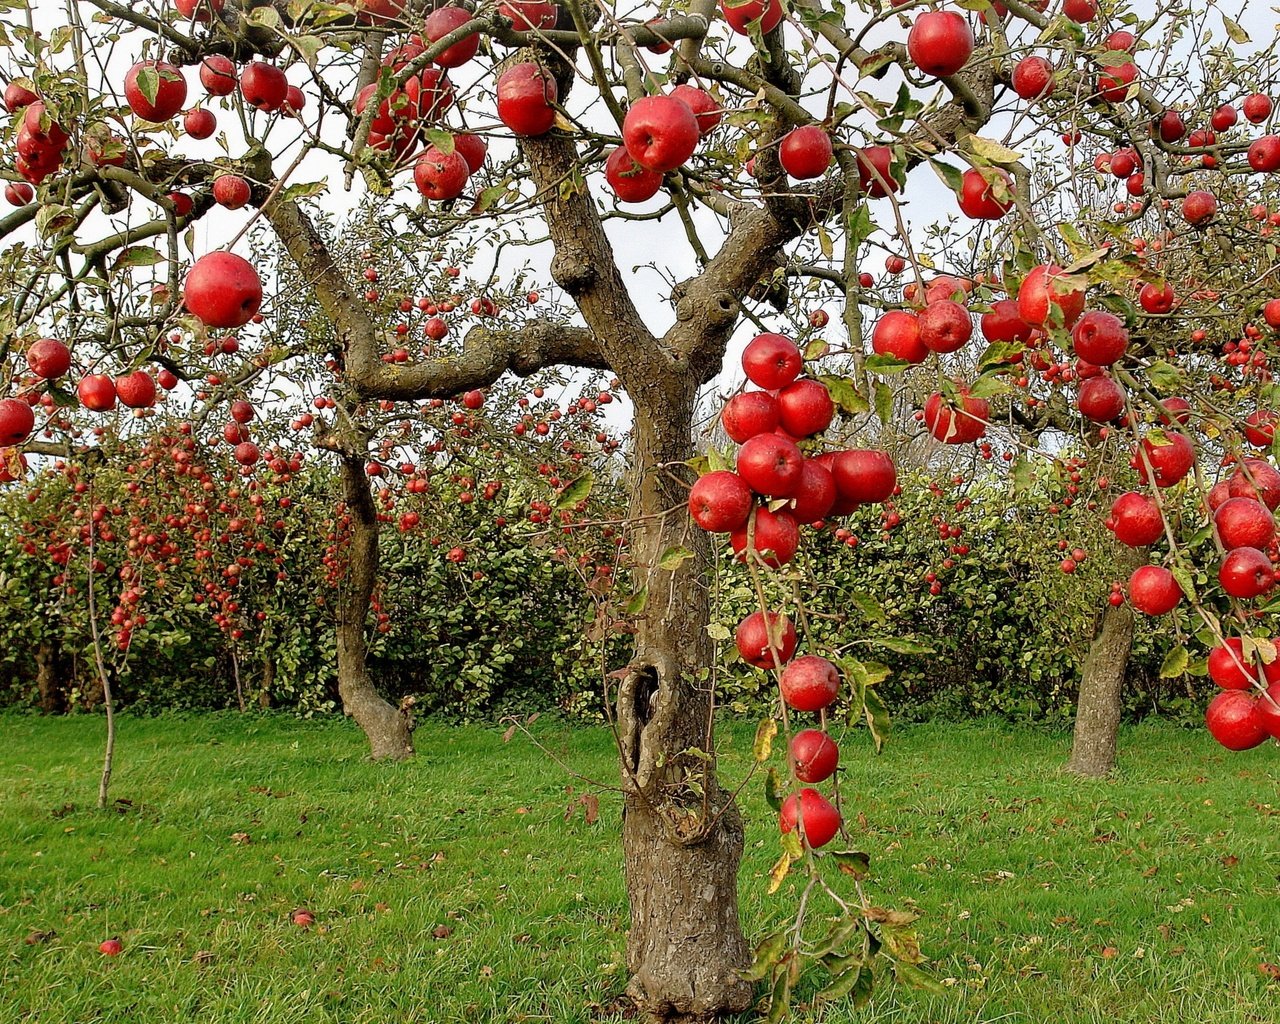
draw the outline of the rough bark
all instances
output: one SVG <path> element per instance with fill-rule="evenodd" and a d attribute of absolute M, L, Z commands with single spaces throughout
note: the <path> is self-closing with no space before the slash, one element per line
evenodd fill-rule
<path fill-rule="evenodd" d="M 366 624 L 376 579 L 379 556 L 379 533 L 378 520 L 364 468 L 364 459 L 355 453 L 343 452 L 339 455 L 344 497 L 350 519 L 350 537 L 347 549 L 347 566 L 338 597 L 336 626 L 338 683 L 344 712 L 355 720 L 368 738 L 373 759 L 403 759 L 413 754 L 411 718 L 390 704 L 378 694 L 367 671 Z"/>
<path fill-rule="evenodd" d="M 681 753 L 692 748 L 714 755 L 710 740 L 711 688 L 707 673 L 713 654 L 708 636 L 709 602 L 706 580 L 710 550 L 704 536 L 690 533 L 685 507 L 687 484 L 681 481 L 680 463 L 692 455 L 692 414 L 697 384 L 687 377 L 666 379 L 666 387 L 637 391 L 632 519 L 638 524 L 632 540 L 637 586 L 648 587 L 648 608 L 638 625 L 635 654 L 619 692 L 617 714 L 622 743 L 622 773 L 626 795 L 623 832 L 625 872 L 631 913 L 627 942 L 630 996 L 641 1009 L 661 1020 L 695 1020 L 748 1007 L 753 989 L 737 975 L 750 959 L 737 912 L 737 874 L 743 847 L 743 825 L 736 806 L 717 783 L 714 763 Z M 673 573 L 657 566 L 662 552 L 676 544 L 696 553 Z"/>
<path fill-rule="evenodd" d="M 1122 707 L 1121 697 L 1134 635 L 1134 615 L 1127 603 L 1114 607 L 1108 604 L 1101 615 L 1098 627 L 1083 666 L 1075 721 L 1072 752 L 1067 767 L 1069 771 L 1082 776 L 1103 777 L 1116 767 L 1117 739 Z M 1122 565 L 1139 564 L 1128 548 L 1118 554 Z"/>
<path fill-rule="evenodd" d="M 51 641 L 46 640 L 40 643 L 35 649 L 36 677 L 40 708 L 43 714 L 61 714 L 65 709 L 65 698 L 61 676 L 61 667 L 57 649 Z"/>

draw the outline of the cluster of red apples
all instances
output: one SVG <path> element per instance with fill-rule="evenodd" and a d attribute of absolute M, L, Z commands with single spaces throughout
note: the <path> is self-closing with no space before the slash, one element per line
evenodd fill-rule
<path fill-rule="evenodd" d="M 820 525 L 829 516 L 847 515 L 860 505 L 886 501 L 896 489 L 896 467 L 886 452 L 870 449 L 851 449 L 807 455 L 800 445 L 811 446 L 833 421 L 835 407 L 828 389 L 820 380 L 800 376 L 804 359 L 793 340 L 768 332 L 750 341 L 741 360 L 749 380 L 762 390 L 742 392 L 727 401 L 721 413 L 721 423 L 729 437 L 739 445 L 735 471 L 720 470 L 704 474 L 691 488 L 688 507 L 695 522 L 706 531 L 728 533 L 735 556 L 777 569 L 791 561 L 799 548 L 801 524 Z M 797 632 L 786 614 L 761 610 L 746 616 L 736 628 L 736 647 L 745 661 L 755 667 L 777 671 L 782 698 L 791 709 L 803 712 L 822 712 L 838 697 L 840 672 L 832 662 L 814 653 L 796 658 Z M 809 846 L 817 848 L 827 844 L 840 828 L 840 813 L 817 790 L 807 786 L 785 799 L 779 823 L 783 833 L 800 827 Z M 793 773 L 800 783 L 818 783 L 830 777 L 838 766 L 838 748 L 822 729 L 806 729 L 794 735 L 789 749 Z"/>

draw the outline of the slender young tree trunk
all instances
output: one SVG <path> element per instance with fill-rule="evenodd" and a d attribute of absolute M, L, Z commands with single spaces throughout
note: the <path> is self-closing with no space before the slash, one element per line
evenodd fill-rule
<path fill-rule="evenodd" d="M 635 654 L 619 692 L 617 708 L 625 799 L 623 833 L 625 871 L 631 916 L 627 942 L 629 994 L 641 1009 L 661 1020 L 695 1020 L 748 1007 L 753 989 L 737 975 L 750 958 L 737 913 L 737 875 L 743 847 L 743 825 L 737 808 L 715 778 L 715 763 L 682 753 L 692 748 L 714 755 L 710 742 L 712 644 L 707 636 L 709 544 L 700 531 L 690 529 L 682 462 L 692 456 L 692 412 L 697 383 L 687 377 L 636 395 L 633 516 L 637 526 L 631 542 L 637 587 L 648 586 L 648 602 L 638 625 Z M 677 545 L 696 553 L 673 572 L 658 567 L 661 553 Z"/>
<path fill-rule="evenodd" d="M 1113 771 L 1116 763 L 1118 730 L 1121 717 L 1123 688 L 1134 635 L 1135 619 L 1128 603 L 1115 607 L 1108 604 L 1103 610 L 1098 627 L 1083 666 L 1075 721 L 1072 752 L 1067 767 L 1069 771 L 1082 776 L 1101 777 Z M 1117 544 L 1115 550 L 1117 564 L 1127 569 L 1141 563 L 1132 551 Z"/>
<path fill-rule="evenodd" d="M 378 568 L 379 552 L 379 525 L 364 466 L 364 459 L 358 454 L 339 452 L 340 472 L 351 531 L 347 554 L 347 567 L 338 598 L 336 629 L 338 683 L 345 713 L 354 719 L 368 738 L 373 759 L 404 759 L 413 754 L 412 723 L 408 714 L 396 709 L 378 694 L 368 674 L 365 630 Z"/>

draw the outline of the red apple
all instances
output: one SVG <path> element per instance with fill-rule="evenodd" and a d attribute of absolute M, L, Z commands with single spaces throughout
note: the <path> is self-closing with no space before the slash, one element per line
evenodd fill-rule
<path fill-rule="evenodd" d="M 1254 655 L 1245 656 L 1243 649 L 1243 640 L 1238 637 L 1228 637 L 1224 644 L 1216 645 L 1209 653 L 1207 664 L 1209 675 L 1222 689 L 1249 690 L 1257 680 L 1256 659 Z M 1263 677 L 1269 685 L 1275 683 L 1280 679 L 1280 659 L 1264 664 Z"/>
<path fill-rule="evenodd" d="M 200 140 L 206 139 L 212 136 L 217 126 L 216 116 L 206 108 L 198 108 L 188 111 L 184 116 L 184 129 L 188 135 L 195 139 Z"/>
<path fill-rule="evenodd" d="M 1193 226 L 1201 226 L 1209 222 L 1217 212 L 1217 201 L 1213 194 L 1203 190 L 1193 190 L 1187 194 L 1182 203 L 1182 214 L 1184 219 Z"/>
<path fill-rule="evenodd" d="M 1139 492 L 1126 492 L 1118 497 L 1112 504 L 1110 515 L 1105 524 L 1113 532 L 1118 540 L 1131 547 L 1143 547 L 1157 542 L 1165 533 L 1163 521 L 1159 507 L 1153 498 Z"/>
<path fill-rule="evenodd" d="M 460 132 L 453 135 L 455 150 L 461 154 L 466 162 L 470 173 L 474 174 L 483 166 L 487 153 L 487 143 L 482 137 L 470 133 Z"/>
<path fill-rule="evenodd" d="M 799 711 L 814 712 L 824 709 L 835 700 L 839 692 L 840 676 L 836 666 L 827 659 L 814 655 L 807 655 L 794 659 L 783 669 L 779 684 L 783 699 L 789 706 Z"/>
<path fill-rule="evenodd" d="M 968 61 L 974 49 L 974 37 L 968 22 L 962 15 L 952 11 L 924 11 L 917 16 L 907 38 L 908 56 L 922 73 L 936 77 L 944 77 L 956 74 Z"/>
<path fill-rule="evenodd" d="M 832 453 L 830 467 L 837 490 L 838 504 L 858 505 L 884 502 L 892 495 L 897 485 L 896 468 L 892 459 L 886 452 L 874 449 L 851 449 Z"/>
<path fill-rule="evenodd" d="M 258 311 L 262 298 L 262 284 L 257 272 L 249 262 L 230 252 L 217 251 L 198 258 L 189 271 L 184 284 L 184 300 L 188 310 L 210 327 L 224 329 L 240 327 L 249 322 Z"/>
<path fill-rule="evenodd" d="M 1228 595 L 1242 599 L 1251 599 L 1269 592 L 1275 584 L 1274 568 L 1268 556 L 1261 550 L 1251 547 L 1239 547 L 1229 551 L 1221 563 L 1218 576 L 1221 586 Z"/>
<path fill-rule="evenodd" d="M 1171 286 L 1167 283 L 1157 284 L 1152 282 L 1143 285 L 1139 293 L 1139 303 L 1145 312 L 1153 314 L 1166 314 L 1172 311 L 1176 301 L 1176 294 Z"/>
<path fill-rule="evenodd" d="M 1019 316 L 1028 324 L 1042 327 L 1059 322 L 1069 330 L 1083 313 L 1085 301 L 1085 291 L 1078 287 L 1067 290 L 1071 285 L 1060 286 L 1059 281 L 1068 276 L 1059 266 L 1046 264 L 1035 267 L 1027 275 L 1018 291 L 1017 297 Z"/>
<path fill-rule="evenodd" d="M 1079 357 L 1097 366 L 1111 366 L 1124 355 L 1129 339 L 1128 333 L 1120 319 L 1107 311 L 1093 310 L 1081 316 L 1072 329 L 1073 349 Z"/>
<path fill-rule="evenodd" d="M 681 100 L 669 95 L 644 96 L 632 104 L 625 117 L 622 129 L 624 144 L 635 162 L 645 169 L 661 173 L 673 170 L 682 165 L 695 151 L 700 135 L 698 124 L 692 110 Z"/>
<path fill-rule="evenodd" d="M 0 399 L 0 447 L 11 447 L 19 445 L 26 441 L 34 429 L 35 423 L 32 407 L 25 402 L 14 398 Z"/>
<path fill-rule="evenodd" d="M 759 434 L 772 433 L 780 424 L 780 410 L 776 399 L 768 391 L 743 392 L 731 398 L 724 406 L 721 416 L 721 422 L 726 432 L 733 441 L 740 444 Z"/>
<path fill-rule="evenodd" d="M 63 375 L 71 368 L 71 352 L 65 344 L 55 339 L 43 338 L 33 343 L 27 351 L 27 362 L 32 373 L 43 379 L 54 379 Z"/>
<path fill-rule="evenodd" d="M 545 0 L 502 0 L 497 9 L 499 14 L 512 22 L 512 28 L 517 31 L 531 31 L 555 27 L 560 10 L 556 4 Z"/>
<path fill-rule="evenodd" d="M 1012 179 L 1006 172 L 998 168 L 989 168 L 984 172 L 971 167 L 962 175 L 962 187 L 959 203 L 961 211 L 971 219 L 993 220 L 1000 219 L 1015 205 Z"/>
<path fill-rule="evenodd" d="M 470 172 L 465 158 L 456 150 L 447 154 L 443 153 L 434 146 L 429 146 L 415 162 L 414 173 L 414 182 L 420 193 L 428 199 L 439 201 L 451 200 L 460 195 L 466 186 Z"/>
<path fill-rule="evenodd" d="M 1035 329 L 1020 317 L 1016 301 L 1009 299 L 1001 299 L 993 303 L 990 311 L 981 315 L 980 328 L 985 339 L 992 343 L 1025 343 L 1031 339 Z"/>
<path fill-rule="evenodd" d="M 1252 93 L 1243 100 L 1242 108 L 1246 119 L 1253 124 L 1259 124 L 1265 121 L 1270 116 L 1272 108 L 1272 100 L 1263 93 Z"/>
<path fill-rule="evenodd" d="M 955 352 L 968 341 L 972 333 L 972 322 L 968 310 L 960 303 L 947 299 L 940 299 L 930 303 L 916 316 L 920 340 L 930 351 L 942 353 Z"/>
<path fill-rule="evenodd" d="M 674 97 L 685 103 L 695 115 L 701 135 L 705 135 L 718 125 L 723 115 L 723 108 L 711 94 L 693 85 L 682 84 L 675 87 L 670 94 Z"/>
<path fill-rule="evenodd" d="M 785 387 L 796 379 L 801 369 L 803 360 L 799 349 L 791 339 L 777 333 L 766 333 L 755 336 L 742 353 L 742 366 L 749 380 L 765 390 L 777 390 Z"/>
<path fill-rule="evenodd" d="M 1242 464 L 1228 479 L 1228 492 L 1231 497 L 1247 497 L 1262 501 L 1268 509 L 1275 510 L 1280 504 L 1280 473 L 1269 463 L 1262 459 L 1252 458 L 1244 460 Z"/>
<path fill-rule="evenodd" d="M 662 173 L 645 169 L 636 163 L 626 148 L 621 146 L 614 149 L 606 160 L 604 172 L 607 182 L 622 202 L 643 202 L 653 197 L 661 189 L 663 182 Z"/>
<path fill-rule="evenodd" d="M 286 102 L 288 91 L 288 83 L 284 71 L 276 66 L 260 61 L 254 61 L 247 65 L 241 73 L 239 83 L 241 94 L 247 104 L 265 112 L 278 111 Z"/>
<path fill-rule="evenodd" d="M 826 732 L 815 729 L 806 729 L 795 734 L 790 744 L 790 750 L 795 776 L 799 782 L 814 783 L 823 781 L 832 775 L 838 767 L 839 755 L 838 747 Z"/>
<path fill-rule="evenodd" d="M 119 955 L 123 948 L 120 940 L 116 938 L 113 938 L 102 941 L 98 947 L 101 954 L 113 957 Z"/>
<path fill-rule="evenodd" d="M 1126 392 L 1120 384 L 1108 376 L 1097 376 L 1084 381 L 1079 388 L 1077 403 L 1077 407 L 1081 414 L 1091 421 L 1099 423 L 1110 423 L 1119 418 L 1124 411 L 1126 399 Z"/>
<path fill-rule="evenodd" d="M 1275 537 L 1275 522 L 1271 511 L 1259 501 L 1246 497 L 1235 497 L 1227 500 L 1216 509 L 1214 517 L 1215 525 L 1224 548 L 1230 550 L 1241 547 L 1257 548 L 1265 550 Z"/>
<path fill-rule="evenodd" d="M 1087 24 L 1097 17 L 1098 11 L 1097 0 L 1064 0 L 1062 12 L 1069 19 L 1081 24 Z"/>
<path fill-rule="evenodd" d="M 827 465 L 815 459 L 805 459 L 799 484 L 791 496 L 792 503 L 788 510 L 797 523 L 807 524 L 816 522 L 829 514 L 837 498 L 837 493 L 833 475 Z"/>
<path fill-rule="evenodd" d="M 116 393 L 114 383 L 110 377 L 104 374 L 91 374 L 82 378 L 77 387 L 77 395 L 82 405 L 90 411 L 103 412 L 113 409 L 116 403 Z"/>
<path fill-rule="evenodd" d="M 1011 81 L 1014 91 L 1024 100 L 1040 99 L 1052 92 L 1054 80 L 1054 67 L 1046 58 L 1031 55 L 1020 60 L 1013 70 Z"/>
<path fill-rule="evenodd" d="M 745 617 L 738 625 L 735 636 L 736 645 L 744 661 L 757 668 L 768 669 L 785 665 L 793 656 L 797 643 L 797 634 L 789 618 L 779 613 L 769 612 L 767 625 L 764 613 L 757 611 Z M 771 629 L 774 636 L 768 636 Z"/>
<path fill-rule="evenodd" d="M 558 90 L 554 77 L 539 65 L 531 62 L 524 62 L 510 66 L 497 79 L 497 111 L 499 119 L 517 134 L 532 137 L 542 135 L 549 131 L 555 121 L 556 113 L 554 105 L 558 98 Z"/>
<path fill-rule="evenodd" d="M 841 822 L 839 812 L 816 790 L 806 787 L 800 791 L 798 799 L 796 794 L 789 795 L 782 805 L 779 818 L 781 832 L 787 833 L 799 828 L 809 846 L 816 849 L 825 845 L 838 833 Z"/>
<path fill-rule="evenodd" d="M 1134 608 L 1148 615 L 1163 615 L 1173 610 L 1183 597 L 1183 591 L 1171 572 L 1166 568 L 1154 565 L 1143 565 L 1133 572 L 1129 581 L 1129 601 Z"/>
<path fill-rule="evenodd" d="M 781 427 L 795 438 L 806 438 L 825 430 L 830 424 L 834 416 L 835 407 L 828 388 L 819 381 L 807 378 L 797 380 L 779 391 L 778 400 Z"/>
<path fill-rule="evenodd" d="M 204 58 L 201 63 L 199 77 L 202 85 L 210 96 L 227 96 L 233 92 L 237 84 L 234 64 L 227 56 L 215 54 Z"/>
<path fill-rule="evenodd" d="M 788 175 L 799 180 L 818 178 L 826 172 L 833 160 L 833 149 L 830 136 L 818 125 L 805 125 L 792 130 L 782 139 L 779 150 L 779 161 Z"/>
<path fill-rule="evenodd" d="M 773 568 L 779 568 L 792 560 L 799 545 L 799 530 L 795 519 L 787 511 L 771 512 L 765 506 L 755 509 L 755 520 L 753 544 L 753 551 L 762 557 L 765 564 Z M 748 531 L 748 524 L 731 531 L 730 540 L 735 557 L 745 562 Z"/>
<path fill-rule="evenodd" d="M 739 450 L 737 461 L 737 473 L 758 493 L 772 498 L 786 497 L 793 493 L 799 483 L 803 464 L 803 455 L 793 442 L 775 433 L 756 435 L 745 442 Z"/>
<path fill-rule="evenodd" d="M 1098 74 L 1095 85 L 1099 96 L 1108 102 L 1121 103 L 1127 98 L 1129 88 L 1138 77 L 1138 66 L 1131 62 L 1110 66 L 1103 72 Z"/>
<path fill-rule="evenodd" d="M 1255 140 L 1251 143 L 1247 152 L 1247 160 L 1252 169 L 1259 172 L 1271 172 L 1280 169 L 1280 136 L 1274 135 L 1266 135 Z"/>
<path fill-rule="evenodd" d="M 151 60 L 135 63 L 125 75 L 124 86 L 125 98 L 131 110 L 138 116 L 150 122 L 161 123 L 175 116 L 183 107 L 187 94 L 187 84 L 181 72 L 176 66 L 162 61 Z"/>
<path fill-rule="evenodd" d="M 872 332 L 872 345 L 875 353 L 894 357 L 913 364 L 922 362 L 929 355 L 929 349 L 922 339 L 917 315 L 905 310 L 888 310 L 876 323 Z"/>
<path fill-rule="evenodd" d="M 1259 722 L 1272 738 L 1280 740 L 1280 680 L 1271 681 L 1264 694 L 1258 697 L 1255 702 L 1255 709 Z M 1267 666 L 1268 670 L 1273 666 Z"/>
<path fill-rule="evenodd" d="M 232 210 L 242 208 L 251 199 L 251 188 L 248 182 L 238 175 L 230 174 L 221 174 L 213 181 L 212 192 L 214 199 L 219 205 Z"/>
<path fill-rule="evenodd" d="M 1213 737 L 1226 748 L 1235 751 L 1247 750 L 1262 744 L 1269 736 L 1258 713 L 1255 701 L 1246 693 L 1239 690 L 1226 690 L 1215 697 L 1207 707 L 1205 715 L 1206 726 Z"/>
<path fill-rule="evenodd" d="M 750 488 L 736 473 L 722 470 L 709 473 L 699 478 L 690 489 L 689 504 L 691 517 L 701 528 L 710 532 L 730 532 L 744 526 L 754 502 L 754 497 Z"/>
<path fill-rule="evenodd" d="M 777 27 L 785 12 L 779 0 L 720 0 L 720 8 L 733 31 L 742 35 L 750 34 L 750 23 L 758 21 L 762 33 L 767 34 Z"/>
<path fill-rule="evenodd" d="M 1252 444 L 1259 447 L 1269 447 L 1274 441 L 1276 423 L 1280 419 L 1274 411 L 1266 409 L 1257 409 L 1246 418 L 1243 432 L 1247 440 Z"/>
<path fill-rule="evenodd" d="M 893 150 L 885 146 L 873 146 L 856 151 L 860 189 L 871 198 L 882 198 L 899 190 L 900 185 L 891 172 L 894 159 Z"/>
<path fill-rule="evenodd" d="M 155 404 L 156 388 L 153 378 L 143 370 L 137 370 L 132 373 L 118 377 L 115 381 L 115 388 L 118 399 L 124 405 L 130 408 L 149 408 Z"/>
<path fill-rule="evenodd" d="M 428 15 L 424 23 L 422 35 L 429 42 L 434 43 L 466 24 L 474 17 L 462 7 L 446 6 L 437 9 Z M 479 33 L 472 33 L 450 46 L 435 58 L 434 63 L 443 68 L 455 68 L 467 63 L 477 54 L 480 41 Z"/>
<path fill-rule="evenodd" d="M 1135 452 L 1130 463 L 1144 481 L 1153 482 L 1159 487 L 1165 488 L 1173 486 L 1186 477 L 1195 464 L 1195 451 L 1190 441 L 1180 432 L 1170 430 L 1166 431 L 1153 431 L 1144 438 L 1141 452 Z"/>
<path fill-rule="evenodd" d="M 945 443 L 956 444 L 972 442 L 984 435 L 990 415 L 989 403 L 984 399 L 970 397 L 968 385 L 957 385 L 959 404 L 938 392 L 933 393 L 927 400 L 924 407 L 924 425 L 936 439 Z"/>
<path fill-rule="evenodd" d="M 14 113 L 34 102 L 38 99 L 37 94 L 16 82 L 10 82 L 5 88 L 3 98 L 5 108 L 9 113 Z"/>

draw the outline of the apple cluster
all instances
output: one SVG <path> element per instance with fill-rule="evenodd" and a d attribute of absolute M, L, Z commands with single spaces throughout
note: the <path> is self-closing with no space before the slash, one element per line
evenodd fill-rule
<path fill-rule="evenodd" d="M 718 470 L 702 475 L 690 490 L 689 507 L 693 521 L 709 532 L 728 533 L 736 557 L 777 569 L 790 562 L 799 548 L 801 524 L 821 527 L 827 517 L 847 515 L 860 505 L 885 502 L 896 490 L 896 469 L 887 452 L 871 449 L 853 449 L 807 454 L 800 446 L 811 447 L 833 421 L 835 406 L 827 386 L 818 379 L 800 376 L 804 361 L 796 343 L 781 334 L 767 333 L 756 336 L 743 351 L 742 364 L 749 381 L 762 390 L 739 392 L 721 410 L 721 425 L 739 447 L 735 470 Z M 840 672 L 830 660 L 810 653 L 796 659 L 797 631 L 785 613 L 761 610 L 746 616 L 736 628 L 736 647 L 744 660 L 755 667 L 778 672 L 781 695 L 788 707 L 800 712 L 823 712 L 839 693 Z M 783 833 L 800 827 L 810 847 L 827 844 L 840 828 L 840 814 L 817 790 L 807 787 L 786 798 L 779 823 Z M 793 773 L 800 783 L 818 783 L 830 777 L 839 763 L 836 743 L 821 729 L 806 729 L 794 735 L 789 749 Z"/>

